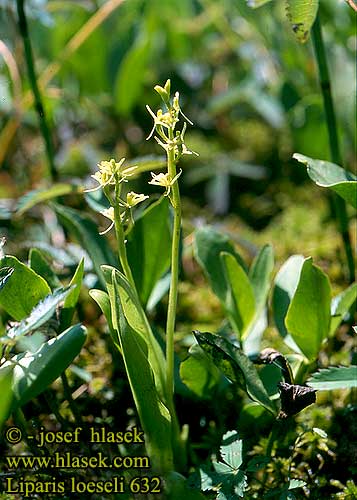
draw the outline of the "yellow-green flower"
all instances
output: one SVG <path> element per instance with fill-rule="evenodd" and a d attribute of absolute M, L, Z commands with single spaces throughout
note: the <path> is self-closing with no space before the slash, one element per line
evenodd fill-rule
<path fill-rule="evenodd" d="M 126 182 L 128 177 L 134 174 L 137 168 L 136 166 L 128 167 L 124 167 L 123 164 L 126 158 L 122 158 L 118 163 L 113 158 L 109 161 L 101 161 L 98 165 L 98 171 L 94 174 L 90 176 L 98 182 L 98 187 L 90 189 L 84 191 L 86 192 L 92 192 L 109 185 L 115 185 L 116 182 Z"/>
<path fill-rule="evenodd" d="M 148 195 L 140 194 L 139 194 L 132 191 L 128 193 L 127 193 L 125 206 L 129 208 L 131 208 L 135 206 L 143 201 L 149 197 Z"/>
<path fill-rule="evenodd" d="M 172 186 L 176 181 L 182 173 L 181 169 L 180 172 L 173 178 L 171 178 L 168 172 L 166 173 L 155 174 L 151 171 L 152 180 L 148 183 L 152 185 L 157 185 L 165 188 L 165 192 L 164 195 L 167 196 L 171 193 L 170 192 Z"/>

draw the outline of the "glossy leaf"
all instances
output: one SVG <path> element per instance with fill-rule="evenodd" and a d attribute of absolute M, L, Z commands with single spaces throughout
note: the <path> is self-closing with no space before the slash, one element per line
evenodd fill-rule
<path fill-rule="evenodd" d="M 314 360 L 317 356 L 323 341 L 328 335 L 330 326 L 330 313 L 331 291 L 329 280 L 326 274 L 312 263 L 312 259 L 310 257 L 304 261 L 301 271 L 299 282 L 292 300 L 289 306 L 285 321 L 286 327 L 303 354 L 310 360 Z"/>
<path fill-rule="evenodd" d="M 348 312 L 350 308 L 356 300 L 357 296 L 357 283 L 352 283 L 349 287 L 332 299 L 331 306 L 331 321 L 329 335 L 332 336 L 342 321 L 344 317 Z"/>
<path fill-rule="evenodd" d="M 166 363 L 163 352 L 151 329 L 146 316 L 138 299 L 136 294 L 123 274 L 109 266 L 102 266 L 105 277 L 107 290 L 111 301 L 112 320 L 114 330 L 118 330 L 118 324 L 115 323 L 115 319 L 113 315 L 113 306 L 112 301 L 113 293 L 113 271 L 118 288 L 123 309 L 127 323 L 134 332 L 136 336 L 140 337 L 146 346 L 145 350 L 148 361 L 154 373 L 156 388 L 161 398 L 165 401 L 165 394 L 166 384 L 165 386 L 166 375 L 165 371 Z"/>
<path fill-rule="evenodd" d="M 308 40 L 311 28 L 315 20 L 317 13 L 319 4 L 319 0 L 286 0 L 286 8 L 287 16 L 291 24 L 296 37 L 299 42 L 304 43 Z"/>
<path fill-rule="evenodd" d="M 36 248 L 31 248 L 29 254 L 29 265 L 36 273 L 44 278 L 51 288 L 52 290 L 56 288 L 61 287 L 61 283 L 56 274 L 51 267 L 46 257 L 42 251 Z"/>
<path fill-rule="evenodd" d="M 56 290 L 53 294 L 51 293 L 38 303 L 33 309 L 30 314 L 17 325 L 10 329 L 7 335 L 12 338 L 25 335 L 28 333 L 37 329 L 50 319 L 53 315 L 59 303 L 63 301 L 68 296 L 71 291 L 71 287 L 67 287 Z"/>
<path fill-rule="evenodd" d="M 63 224 L 68 230 L 86 250 L 93 263 L 97 275 L 104 287 L 105 281 L 101 268 L 101 265 L 108 264 L 115 265 L 116 259 L 105 238 L 99 234 L 97 225 L 88 217 L 82 214 L 77 210 L 56 204 L 54 206 L 55 210 Z"/>
<path fill-rule="evenodd" d="M 283 337 L 286 344 L 297 352 L 301 352 L 296 343 L 288 332 L 285 323 L 285 319 L 289 306 L 298 284 L 302 267 L 304 262 L 304 257 L 301 255 L 293 255 L 282 266 L 276 276 L 274 285 L 272 302 L 273 308 L 273 312 L 275 324 L 281 336 Z"/>
<path fill-rule="evenodd" d="M 0 432 L 4 423 L 7 418 L 11 404 L 13 395 L 12 390 L 12 384 L 13 372 L 12 367 L 9 367 L 5 370 L 1 370 L 0 377 L 0 392 L 1 396 L 0 403 Z"/>
<path fill-rule="evenodd" d="M 22 406 L 29 401 L 36 397 L 42 392 L 57 378 L 58 378 L 79 353 L 83 345 L 86 338 L 86 329 L 80 325 L 75 325 L 56 337 L 45 342 L 37 352 L 17 355 L 11 360 L 6 362 L 0 370 L 0 376 L 8 366 L 12 366 L 15 364 L 13 371 L 13 381 L 12 388 L 14 396 L 14 400 L 11 409 L 14 410 Z"/>
<path fill-rule="evenodd" d="M 42 203 L 57 197 L 75 193 L 80 192 L 81 188 L 77 186 L 70 184 L 61 183 L 59 184 L 55 184 L 48 188 L 42 188 L 30 191 L 20 198 L 18 201 L 16 209 L 16 215 L 19 216 L 27 211 L 37 204 Z"/>
<path fill-rule="evenodd" d="M 206 355 L 202 348 L 197 345 L 193 345 L 189 350 L 189 356 L 180 365 L 180 376 L 183 383 L 200 398 L 208 398 L 212 397 L 212 390 L 216 387 L 220 381 L 222 376 L 220 371 L 213 362 L 211 358 Z"/>
<path fill-rule="evenodd" d="M 348 366 L 330 367 L 326 369 L 321 369 L 312 375 L 307 381 L 307 385 L 317 390 L 351 389 L 353 388 L 357 388 L 357 365 Z"/>
<path fill-rule="evenodd" d="M 65 298 L 63 306 L 61 310 L 60 317 L 60 324 L 62 329 L 66 329 L 70 326 L 78 299 L 81 289 L 83 279 L 84 269 L 84 259 L 82 258 L 78 265 L 74 274 L 69 284 L 71 290 Z"/>
<path fill-rule="evenodd" d="M 275 414 L 275 407 L 268 395 L 254 365 L 244 353 L 237 347 L 222 337 L 206 332 L 204 333 L 196 331 L 194 333 L 199 344 L 210 357 L 216 365 L 229 380 L 241 387 L 247 392 L 251 399 L 258 402 L 271 412 Z"/>
<path fill-rule="evenodd" d="M 225 302 L 227 310 L 231 313 L 234 319 L 234 323 L 240 332 L 240 337 L 243 338 L 254 316 L 255 310 L 255 301 L 253 289 L 247 275 L 236 259 L 232 254 L 225 253 L 221 253 L 220 257 L 223 263 L 226 280 L 230 287 L 232 294 L 228 293 Z"/>
<path fill-rule="evenodd" d="M 31 313 L 32 309 L 52 291 L 45 280 L 31 269 L 19 261 L 16 257 L 10 256 L 5 256 L 0 261 L 0 268 L 13 268 L 14 270 L 11 276 L 0 290 L 0 305 L 5 309 L 8 314 L 18 321 L 20 321 Z"/>
<path fill-rule="evenodd" d="M 310 158 L 301 154 L 295 153 L 292 157 L 306 166 L 309 177 L 319 186 L 329 188 L 333 190 L 347 202 L 355 208 L 357 208 L 357 177 L 352 173 L 333 163 L 321 160 Z"/>
<path fill-rule="evenodd" d="M 166 198 L 151 205 L 135 223 L 134 227 L 128 236 L 127 249 L 129 264 L 132 271 L 135 283 L 140 296 L 141 302 L 146 305 L 151 293 L 159 279 L 168 271 L 170 265 L 171 245 L 171 229 L 169 219 L 169 206 Z"/>
<path fill-rule="evenodd" d="M 122 354 L 128 378 L 135 403 L 145 435 L 147 451 L 158 471 L 168 471 L 173 469 L 173 458 L 171 444 L 171 419 L 169 411 L 160 398 L 155 386 L 154 373 L 148 359 L 148 346 L 143 337 L 134 330 L 126 319 L 127 315 L 124 309 L 122 299 L 122 288 L 117 281 L 118 273 L 113 268 L 111 276 L 111 284 L 108 288 L 114 329 L 117 331 Z"/>

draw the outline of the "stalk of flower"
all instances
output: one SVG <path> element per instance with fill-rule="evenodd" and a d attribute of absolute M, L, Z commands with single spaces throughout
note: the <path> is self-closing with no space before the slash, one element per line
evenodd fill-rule
<path fill-rule="evenodd" d="M 152 178 L 149 184 L 161 186 L 165 188 L 164 196 L 168 196 L 174 211 L 173 232 L 171 254 L 171 278 L 166 329 L 167 388 L 167 393 L 169 397 L 169 403 L 173 413 L 174 371 L 174 336 L 177 299 L 179 260 L 179 247 L 181 227 L 181 205 L 178 181 L 182 171 L 177 173 L 176 167 L 179 160 L 183 154 L 198 154 L 189 150 L 185 145 L 184 138 L 187 126 L 186 122 L 193 124 L 182 112 L 179 101 L 179 92 L 175 93 L 172 102 L 170 96 L 170 79 L 163 87 L 156 85 L 155 89 L 161 97 L 165 105 L 166 111 L 159 109 L 155 114 L 148 105 L 147 110 L 153 118 L 154 123 L 148 139 L 153 136 L 159 145 L 166 151 L 167 159 L 167 173 L 151 174 Z M 180 114 L 185 120 L 181 130 L 175 130 L 180 120 Z"/>

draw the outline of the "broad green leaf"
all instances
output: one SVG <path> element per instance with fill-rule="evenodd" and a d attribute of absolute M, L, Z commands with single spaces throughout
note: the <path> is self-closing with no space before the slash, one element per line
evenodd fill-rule
<path fill-rule="evenodd" d="M 290 347 L 297 352 L 301 352 L 296 343 L 288 332 L 285 325 L 285 319 L 291 300 L 295 293 L 299 280 L 301 271 L 304 261 L 304 257 L 301 255 L 293 255 L 282 266 L 276 276 L 274 285 L 272 302 L 273 308 L 273 312 L 275 324 L 280 334 L 284 338 L 284 342 Z"/>
<path fill-rule="evenodd" d="M 52 291 L 44 279 L 27 266 L 23 264 L 14 256 L 5 256 L 0 261 L 0 268 L 13 268 L 14 270 L 11 276 L 0 290 L 0 305 L 5 309 L 8 314 L 18 321 L 20 321 L 31 313 L 32 309 Z"/>
<path fill-rule="evenodd" d="M 58 378 L 79 353 L 83 345 L 86 338 L 86 329 L 80 325 L 75 325 L 56 337 L 45 342 L 37 352 L 17 355 L 11 360 L 6 362 L 0 369 L 0 376 L 8 366 L 14 366 L 13 373 L 13 381 L 12 388 L 14 396 L 14 400 L 11 407 L 12 411 L 20 407 L 37 396 L 42 392 L 57 378 Z"/>
<path fill-rule="evenodd" d="M 331 319 L 329 335 L 332 336 L 342 321 L 344 317 L 348 312 L 348 311 L 355 301 L 357 297 L 357 283 L 352 283 L 349 287 L 332 299 L 331 306 Z"/>
<path fill-rule="evenodd" d="M 140 34 L 136 42 L 126 54 L 119 68 L 115 84 L 115 103 L 117 111 L 124 115 L 128 115 L 135 104 L 142 90 L 144 81 L 142 76 L 145 72 L 147 64 L 148 54 L 150 47 L 150 40 L 145 36 Z"/>
<path fill-rule="evenodd" d="M 71 287 L 67 287 L 56 290 L 53 294 L 51 293 L 48 295 L 35 306 L 29 315 L 25 318 L 17 325 L 10 329 L 7 334 L 8 337 L 13 338 L 24 335 L 40 327 L 52 317 L 59 303 L 63 301 L 68 296 L 71 291 Z"/>
<path fill-rule="evenodd" d="M 238 254 L 227 236 L 207 226 L 199 229 L 195 232 L 194 249 L 196 259 L 203 269 L 209 280 L 212 288 L 214 292 L 224 306 L 226 299 L 229 286 L 226 281 L 223 263 L 219 257 L 222 251 L 233 255 L 244 270 L 246 270 L 246 266 Z"/>
<path fill-rule="evenodd" d="M 159 279 L 166 273 L 170 266 L 171 244 L 171 229 L 169 219 L 169 206 L 166 198 L 153 204 L 145 211 L 140 219 L 136 221 L 134 227 L 128 236 L 127 249 L 129 264 L 132 271 L 135 283 L 140 296 L 141 302 L 146 305 L 151 293 Z"/>
<path fill-rule="evenodd" d="M 147 353 L 147 357 L 153 371 L 155 379 L 156 388 L 162 399 L 165 400 L 166 381 L 166 361 L 162 350 L 152 331 L 146 316 L 143 310 L 139 300 L 136 294 L 127 280 L 122 273 L 109 266 L 102 266 L 106 281 L 106 285 L 109 297 L 113 297 L 113 274 L 114 270 L 115 282 L 117 283 L 121 301 L 123 308 L 126 320 L 130 328 L 135 332 L 136 336 L 140 337 L 146 346 L 145 352 Z M 118 331 L 118 324 L 112 314 L 113 329 Z M 111 300 L 111 308 L 113 308 L 112 299 Z"/>
<path fill-rule="evenodd" d="M 268 395 L 254 365 L 244 353 L 238 348 L 222 337 L 206 332 L 204 333 L 196 331 L 194 333 L 199 344 L 228 379 L 240 386 L 247 392 L 251 399 L 258 402 L 275 415 L 276 412 L 275 407 Z"/>
<path fill-rule="evenodd" d="M 307 381 L 307 385 L 317 390 L 351 389 L 353 388 L 357 388 L 357 365 L 352 365 L 347 367 L 346 366 L 332 367 L 325 369 L 321 369 L 312 375 Z"/>
<path fill-rule="evenodd" d="M 304 43 L 308 40 L 311 29 L 316 17 L 318 9 L 319 4 L 319 0 L 286 0 L 286 10 L 288 19 L 291 24 L 296 37 L 299 42 Z"/>
<path fill-rule="evenodd" d="M 53 204 L 54 208 L 60 219 L 63 224 L 68 230 L 77 240 L 87 252 L 92 261 L 98 277 L 103 285 L 105 286 L 105 280 L 100 266 L 106 264 L 115 265 L 116 259 L 105 238 L 99 234 L 97 225 L 88 217 L 82 214 L 77 210 L 57 204 Z"/>
<path fill-rule="evenodd" d="M 69 327 L 71 323 L 80 292 L 83 279 L 84 267 L 84 259 L 82 258 L 78 265 L 74 274 L 68 286 L 72 288 L 71 289 L 64 301 L 63 307 L 60 314 L 60 321 L 61 329 L 65 329 Z"/>
<path fill-rule="evenodd" d="M 31 191 L 27 193 L 19 199 L 17 204 L 16 211 L 16 215 L 19 216 L 37 204 L 42 203 L 57 197 L 80 192 L 81 188 L 78 186 L 62 183 L 60 184 L 55 184 L 48 188 L 42 188 Z"/>
<path fill-rule="evenodd" d="M 238 469 L 242 465 L 243 461 L 243 441 L 239 437 L 237 431 L 229 431 L 224 434 L 222 439 L 222 443 L 220 447 L 220 453 L 224 461 L 234 469 Z"/>
<path fill-rule="evenodd" d="M 310 158 L 301 154 L 295 153 L 293 158 L 307 166 L 307 171 L 309 176 L 318 186 L 327 187 L 333 190 L 347 202 L 355 208 L 357 208 L 357 177 L 352 173 L 333 163 L 326 161 Z"/>
<path fill-rule="evenodd" d="M 158 303 L 168 291 L 170 287 L 171 279 L 171 273 L 169 272 L 158 280 L 152 290 L 146 305 L 146 309 L 148 312 L 152 312 Z"/>
<path fill-rule="evenodd" d="M 122 292 L 118 283 L 116 270 L 112 269 L 112 286 L 108 287 L 114 328 L 117 330 L 123 358 L 128 378 L 135 403 L 145 435 L 146 448 L 156 470 L 163 472 L 173 470 L 172 438 L 171 431 L 171 419 L 169 411 L 160 398 L 155 386 L 154 373 L 148 359 L 148 346 L 144 338 L 131 327 L 127 320 L 121 296 Z"/>
<path fill-rule="evenodd" d="M 225 252 L 220 254 L 227 282 L 229 283 L 230 289 L 226 298 L 226 308 L 233 315 L 235 324 L 239 330 L 240 338 L 244 337 L 253 318 L 255 313 L 255 301 L 253 289 L 246 273 L 233 255 Z M 234 303 L 230 303 L 232 299 Z"/>
<path fill-rule="evenodd" d="M 13 395 L 12 389 L 12 385 L 13 371 L 12 367 L 9 367 L 5 370 L 1 370 L 0 379 L 0 392 L 1 396 L 0 403 L 0 432 L 4 423 L 7 418 L 11 404 Z"/>
<path fill-rule="evenodd" d="M 52 290 L 56 288 L 61 287 L 61 283 L 56 274 L 51 267 L 47 259 L 42 251 L 36 248 L 31 248 L 29 254 L 29 267 L 35 271 L 36 273 L 44 278 L 51 288 Z"/>
<path fill-rule="evenodd" d="M 255 298 L 256 310 L 256 314 L 259 315 L 264 307 L 269 293 L 271 276 L 274 268 L 274 253 L 271 245 L 267 244 L 260 251 L 254 260 L 250 269 L 249 274 L 250 281 L 253 288 Z"/>
<path fill-rule="evenodd" d="M 101 290 L 95 289 L 89 290 L 89 294 L 98 305 L 102 311 L 107 321 L 110 334 L 116 347 L 120 350 L 120 347 L 117 334 L 116 333 L 113 326 L 111 312 L 111 306 L 109 297 L 107 293 Z"/>
<path fill-rule="evenodd" d="M 189 350 L 189 357 L 180 364 L 180 376 L 184 384 L 200 398 L 208 398 L 212 397 L 212 391 L 219 383 L 222 376 L 220 371 L 213 362 L 198 345 L 193 345 Z"/>
<path fill-rule="evenodd" d="M 285 321 L 286 327 L 303 354 L 310 360 L 314 360 L 317 356 L 323 341 L 328 335 L 330 326 L 330 313 L 331 289 L 328 277 L 324 272 L 312 263 L 312 259 L 309 258 L 304 261 L 301 271 L 299 282 L 292 300 L 289 306 Z"/>

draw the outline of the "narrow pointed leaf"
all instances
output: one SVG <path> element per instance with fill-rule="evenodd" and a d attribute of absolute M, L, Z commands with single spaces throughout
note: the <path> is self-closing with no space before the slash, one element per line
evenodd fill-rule
<path fill-rule="evenodd" d="M 5 256 L 0 261 L 0 268 L 13 268 L 14 270 L 11 276 L 7 280 L 0 290 L 0 305 L 5 309 L 8 314 L 18 321 L 20 321 L 31 313 L 32 309 L 52 291 L 45 280 L 31 269 L 19 261 L 16 257 L 10 256 Z"/>
<path fill-rule="evenodd" d="M 308 174 L 313 181 L 319 186 L 329 188 L 333 190 L 347 202 L 355 208 L 357 208 L 357 177 L 352 173 L 333 163 L 321 160 L 310 158 L 301 154 L 295 153 L 292 157 L 305 165 L 306 165 Z"/>
<path fill-rule="evenodd" d="M 81 191 L 79 186 L 69 184 L 61 183 L 59 184 L 55 184 L 48 188 L 40 188 L 29 192 L 22 196 L 18 201 L 16 209 L 16 215 L 19 216 L 37 204 L 42 203 L 57 197 L 60 196 L 76 193 Z"/>
<path fill-rule="evenodd" d="M 83 279 L 84 267 L 84 259 L 82 258 L 78 265 L 74 274 L 69 284 L 71 290 L 65 298 L 63 306 L 61 310 L 60 319 L 61 328 L 65 329 L 69 327 L 71 323 L 80 292 Z"/>
<path fill-rule="evenodd" d="M 102 311 L 107 321 L 109 331 L 116 347 L 120 350 L 120 346 L 117 333 L 114 329 L 112 321 L 111 308 L 110 300 L 108 295 L 109 294 L 101 290 L 95 289 L 89 290 L 89 294 L 98 305 Z"/>
<path fill-rule="evenodd" d="M 61 283 L 56 274 L 51 267 L 47 259 L 42 251 L 36 248 L 31 248 L 29 254 L 29 265 L 36 273 L 44 278 L 51 288 L 53 290 L 62 286 Z"/>
<path fill-rule="evenodd" d="M 267 244 L 262 248 L 252 264 L 249 274 L 250 281 L 253 288 L 256 306 L 256 314 L 259 314 L 264 307 L 269 293 L 271 276 L 274 268 L 274 253 L 271 245 Z"/>
<path fill-rule="evenodd" d="M 331 289 L 328 277 L 324 272 L 312 263 L 312 259 L 309 258 L 305 260 L 302 268 L 298 285 L 288 310 L 285 321 L 286 327 L 296 343 L 306 357 L 311 361 L 316 358 L 321 347 L 322 342 L 328 336 L 330 325 L 330 313 Z"/>

